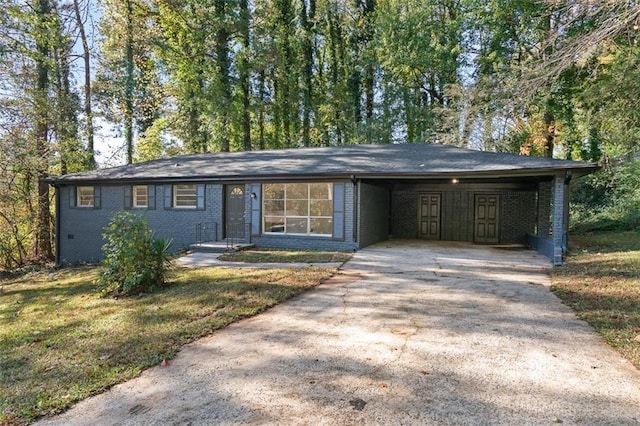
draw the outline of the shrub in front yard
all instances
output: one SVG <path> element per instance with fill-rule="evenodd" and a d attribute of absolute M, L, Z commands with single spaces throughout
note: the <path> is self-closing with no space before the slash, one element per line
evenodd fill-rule
<path fill-rule="evenodd" d="M 107 240 L 102 249 L 105 256 L 103 263 L 103 270 L 98 280 L 105 294 L 117 294 L 126 295 L 150 292 L 164 284 L 167 272 L 170 265 L 169 248 L 171 243 L 169 239 L 154 237 L 146 221 L 141 215 L 123 211 L 115 214 L 105 228 L 102 236 Z"/>

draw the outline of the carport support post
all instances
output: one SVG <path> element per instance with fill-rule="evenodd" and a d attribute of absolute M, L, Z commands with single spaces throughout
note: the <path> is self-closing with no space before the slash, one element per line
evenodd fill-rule
<path fill-rule="evenodd" d="M 568 184 L 571 176 L 556 176 L 554 180 L 553 193 L 552 237 L 553 243 L 553 263 L 557 266 L 563 264 L 563 257 L 567 250 L 568 214 Z"/>

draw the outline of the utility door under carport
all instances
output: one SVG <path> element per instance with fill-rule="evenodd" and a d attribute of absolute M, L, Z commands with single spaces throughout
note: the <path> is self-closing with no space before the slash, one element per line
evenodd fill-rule
<path fill-rule="evenodd" d="M 500 219 L 499 215 L 500 207 L 500 194 L 485 194 L 472 191 L 442 191 L 444 192 L 420 193 L 418 209 L 418 238 L 423 239 L 454 241 L 465 241 L 490 244 L 499 242 Z"/>
<path fill-rule="evenodd" d="M 500 196 L 497 194 L 475 194 L 475 198 L 474 241 L 480 243 L 486 243 L 493 244 L 499 242 L 499 227 Z"/>
<path fill-rule="evenodd" d="M 419 239 L 440 240 L 441 235 L 440 231 L 441 223 L 441 193 L 420 193 L 419 214 Z"/>

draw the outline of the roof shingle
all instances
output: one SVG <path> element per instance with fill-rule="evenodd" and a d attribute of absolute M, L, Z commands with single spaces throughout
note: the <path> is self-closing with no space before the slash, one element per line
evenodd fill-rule
<path fill-rule="evenodd" d="M 578 175 L 587 174 L 597 170 L 598 166 L 590 163 L 469 150 L 448 145 L 430 144 L 395 144 L 391 145 L 359 145 L 331 147 L 186 155 L 67 175 L 48 179 L 53 184 L 112 181 L 230 180 L 251 179 L 264 179 L 282 177 L 342 177 L 353 176 L 361 178 L 380 177 L 419 177 L 430 178 L 451 176 L 470 177 L 477 175 L 497 177 L 514 175 L 525 176 L 542 176 L 571 171 Z"/>

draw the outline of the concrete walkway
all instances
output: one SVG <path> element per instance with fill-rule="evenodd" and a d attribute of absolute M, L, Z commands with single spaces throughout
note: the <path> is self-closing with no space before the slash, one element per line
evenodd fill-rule
<path fill-rule="evenodd" d="M 204 267 L 240 268 L 299 268 L 316 266 L 320 267 L 337 268 L 342 266 L 342 262 L 324 263 L 260 263 L 234 262 L 219 260 L 220 253 L 193 252 L 178 258 L 175 262 L 177 266 L 193 268 Z"/>
<path fill-rule="evenodd" d="M 532 252 L 507 250 L 460 244 L 424 244 L 405 242 L 381 244 L 359 251 L 338 276 L 323 285 L 255 317 L 236 323 L 184 348 L 169 366 L 149 369 L 138 378 L 82 402 L 63 415 L 41 423 L 62 425 L 179 424 L 429 424 L 608 424 L 640 424 L 640 373 L 608 346 L 549 291 L 548 260 Z"/>

